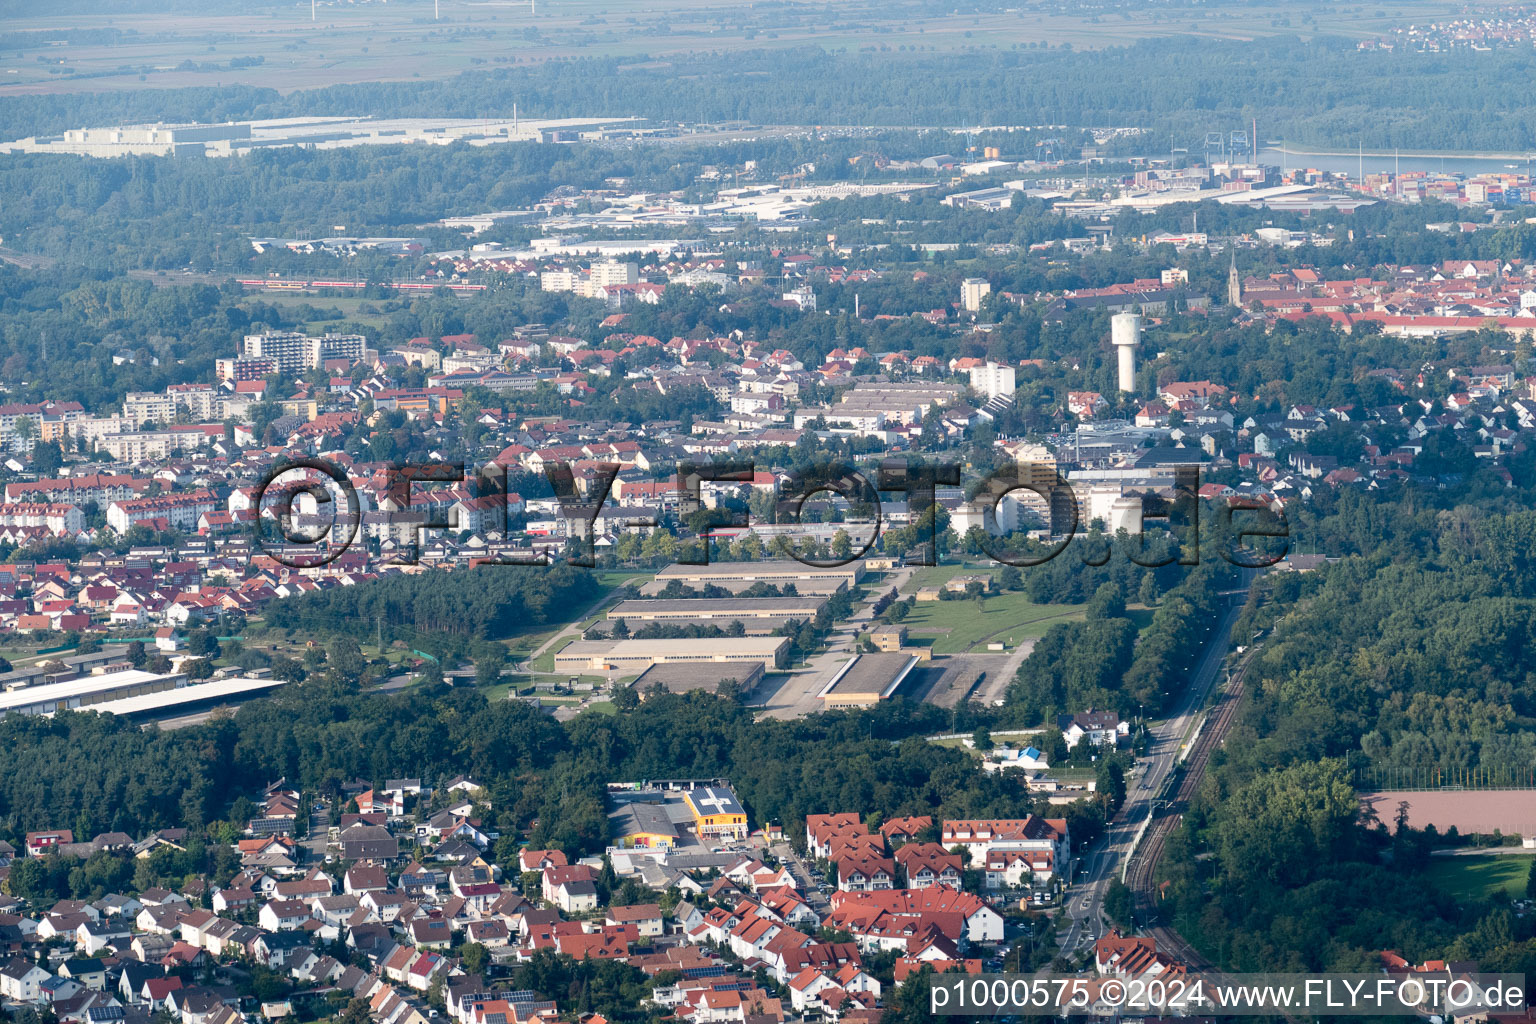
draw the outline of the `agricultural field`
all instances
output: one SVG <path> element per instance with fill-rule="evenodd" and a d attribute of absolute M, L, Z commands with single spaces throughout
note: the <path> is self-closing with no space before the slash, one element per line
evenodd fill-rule
<path fill-rule="evenodd" d="M 1094 49 L 1162 37 L 1187 36 L 1244 41 L 1276 35 L 1374 37 L 1397 25 L 1447 16 L 1468 6 L 1436 0 L 1295 10 L 1221 5 L 1141 11 L 1061 11 L 1036 5 L 964 14 L 921 0 L 884 4 L 861 0 L 845 5 L 819 0 L 793 5 L 734 5 L 712 0 L 672 0 L 661 6 L 611 0 L 572 0 L 566 2 L 415 0 L 406 3 L 316 4 L 299 4 L 253 12 L 180 16 L 173 31 L 149 13 L 67 18 L 70 28 L 114 28 L 116 40 L 64 41 L 40 35 L 36 45 L 0 50 L 0 95 L 241 84 L 289 91 L 356 82 L 448 78 L 465 71 L 583 56 L 658 56 L 814 45 L 833 51 L 957 52 L 1042 45 Z M 8 33 L 47 32 L 65 27 L 66 18 L 41 15 L 7 18 Z"/>

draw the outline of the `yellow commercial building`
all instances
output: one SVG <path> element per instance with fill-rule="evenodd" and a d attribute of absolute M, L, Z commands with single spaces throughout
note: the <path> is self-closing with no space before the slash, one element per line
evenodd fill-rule
<path fill-rule="evenodd" d="M 745 839 L 748 833 L 746 812 L 730 788 L 721 786 L 706 786 L 687 791 L 682 795 L 693 815 L 696 833 L 702 838 L 711 837 Z"/>

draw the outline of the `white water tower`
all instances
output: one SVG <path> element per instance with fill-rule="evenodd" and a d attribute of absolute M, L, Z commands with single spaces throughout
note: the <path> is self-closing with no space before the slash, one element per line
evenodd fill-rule
<path fill-rule="evenodd" d="M 1107 526 L 1108 533 L 1112 536 L 1123 530 L 1130 536 L 1134 537 L 1142 532 L 1143 522 L 1143 503 L 1141 497 L 1128 495 L 1115 499 L 1111 505 Z"/>
<path fill-rule="evenodd" d="M 1112 343 L 1117 350 L 1118 362 L 1118 385 L 1120 392 L 1135 392 L 1135 375 L 1136 363 L 1135 352 L 1140 343 L 1141 321 L 1139 314 L 1126 312 L 1115 315 L 1112 319 Z"/>

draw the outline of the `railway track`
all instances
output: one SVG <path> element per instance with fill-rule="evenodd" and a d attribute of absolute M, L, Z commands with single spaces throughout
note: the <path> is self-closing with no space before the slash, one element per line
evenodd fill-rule
<path fill-rule="evenodd" d="M 1169 802 L 1153 813 L 1157 816 L 1149 827 L 1126 874 L 1126 882 L 1136 900 L 1137 916 L 1151 922 L 1156 911 L 1155 876 L 1168 837 L 1181 821 L 1184 810 L 1199 788 L 1214 751 L 1221 746 L 1235 721 L 1246 685 L 1246 675 L 1260 648 L 1256 645 L 1243 654 L 1217 699 L 1185 762 L 1185 771 L 1177 791 Z M 1221 977 L 1222 971 L 1172 927 L 1158 924 L 1146 928 L 1147 934 L 1155 939 L 1158 949 L 1183 962 L 1193 975 Z M 1293 1024 L 1306 1024 L 1310 1018 L 1284 1011 L 1275 1014 Z"/>
<path fill-rule="evenodd" d="M 1171 800 L 1153 812 L 1156 816 L 1143 839 L 1125 878 L 1136 901 L 1138 915 L 1150 920 L 1155 910 L 1155 875 L 1168 837 L 1181 821 L 1183 812 L 1201 784 L 1213 753 L 1223 742 L 1236 718 L 1245 686 L 1245 676 L 1259 648 L 1255 647 L 1245 653 L 1215 703 L 1186 760 L 1179 787 Z M 1158 925 L 1147 929 L 1159 946 L 1197 971 L 1214 969 L 1213 965 L 1172 928 Z"/>

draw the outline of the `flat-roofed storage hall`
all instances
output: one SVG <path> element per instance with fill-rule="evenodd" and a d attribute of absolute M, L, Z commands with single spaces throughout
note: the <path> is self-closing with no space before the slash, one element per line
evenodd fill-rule
<path fill-rule="evenodd" d="M 119 699 L 170 690 L 187 685 L 187 677 L 184 673 L 159 674 L 125 667 L 121 670 L 100 672 L 11 690 L 0 696 L 0 716 L 11 714 L 37 715 L 66 710 L 84 710 Z"/>
<path fill-rule="evenodd" d="M 643 700 L 651 689 L 658 686 L 671 693 L 682 693 L 697 690 L 713 693 L 718 691 L 721 684 L 728 680 L 735 680 L 741 694 L 750 693 L 765 676 L 764 667 L 758 663 L 738 662 L 721 664 L 702 662 L 654 664 L 645 670 L 632 684 Z"/>
<path fill-rule="evenodd" d="M 674 579 L 684 583 L 719 583 L 723 581 L 760 582 L 777 586 L 786 583 L 795 583 L 798 587 L 802 581 L 840 582 L 850 587 L 856 585 L 864 574 L 863 562 L 855 561 L 845 565 L 825 568 L 807 565 L 795 560 L 722 563 L 695 565 L 674 564 L 657 573 L 655 580 L 663 585 Z"/>
<path fill-rule="evenodd" d="M 0 715 L 50 715 L 67 710 L 93 711 L 137 717 L 195 709 L 261 694 L 284 685 L 281 680 L 268 678 L 230 677 L 193 683 L 182 673 L 159 674 L 126 668 L 121 670 L 95 673 L 66 680 L 13 689 L 0 695 Z"/>
<path fill-rule="evenodd" d="M 774 668 L 788 654 L 789 638 L 763 637 L 632 639 L 613 642 L 599 641 L 574 641 L 554 656 L 555 671 L 577 674 L 585 672 L 639 672 L 654 664 L 695 662 L 757 664 L 765 669 Z"/>
<path fill-rule="evenodd" d="M 195 712 L 267 694 L 286 685 L 284 680 L 268 677 L 226 677 L 226 678 L 186 684 L 172 689 L 121 698 L 90 706 L 85 709 L 142 720 L 188 715 Z"/>
<path fill-rule="evenodd" d="M 623 619 L 630 631 L 648 622 L 682 625 L 717 625 L 722 627 L 739 620 L 748 634 L 768 634 L 790 620 L 811 620 L 826 601 L 826 597 L 812 596 L 807 597 L 656 600 L 629 600 L 621 602 L 607 613 L 608 619 Z"/>
<path fill-rule="evenodd" d="M 659 598 L 672 586 L 680 586 L 688 590 L 701 591 L 707 586 L 715 587 L 735 595 L 740 595 L 758 585 L 760 581 L 720 578 L 701 581 L 693 580 L 680 580 L 674 577 L 667 579 L 656 579 L 643 584 L 638 591 L 643 598 Z M 780 587 L 787 583 L 793 585 L 797 593 L 803 595 L 830 595 L 846 589 L 848 585 L 845 578 L 818 578 L 787 580 L 773 584 Z"/>
<path fill-rule="evenodd" d="M 892 697 L 901 685 L 911 674 L 919 660 L 916 656 L 904 653 L 866 653 L 856 657 L 846 664 L 817 696 L 829 707 L 848 707 L 869 706 Z"/>

